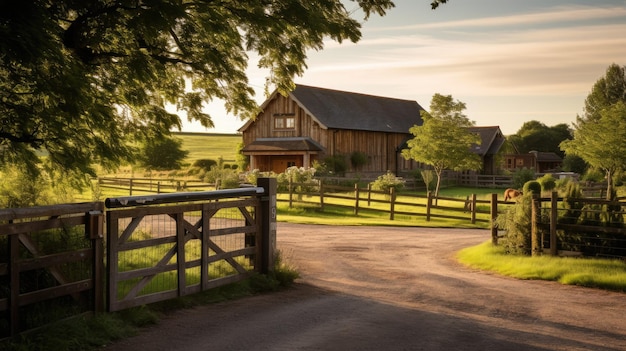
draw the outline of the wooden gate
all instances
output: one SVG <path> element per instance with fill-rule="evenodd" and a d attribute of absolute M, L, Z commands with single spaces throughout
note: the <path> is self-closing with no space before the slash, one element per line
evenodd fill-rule
<path fill-rule="evenodd" d="M 103 203 L 85 203 L 0 210 L 0 338 L 15 335 L 22 331 L 32 329 L 71 316 L 88 312 L 103 310 L 102 270 L 103 266 Z"/>
<path fill-rule="evenodd" d="M 265 234 L 271 206 L 268 191 L 260 187 L 205 192 L 129 197 L 106 200 L 107 212 L 107 298 L 109 311 L 115 311 L 131 307 L 178 297 L 239 281 L 248 277 L 254 271 L 263 271 L 272 260 L 266 256 L 273 255 L 272 238 Z M 275 208 L 275 192 L 273 198 Z"/>

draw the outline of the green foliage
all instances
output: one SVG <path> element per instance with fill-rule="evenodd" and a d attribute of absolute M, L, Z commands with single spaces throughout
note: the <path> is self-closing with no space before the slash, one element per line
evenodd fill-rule
<path fill-rule="evenodd" d="M 556 188 L 556 181 L 552 174 L 545 174 L 545 175 L 537 179 L 537 180 L 540 184 L 543 191 L 550 191 Z"/>
<path fill-rule="evenodd" d="M 217 166 L 217 161 L 210 159 L 198 159 L 193 162 L 192 167 L 200 168 L 206 170 L 206 171 L 210 170 L 213 166 Z"/>
<path fill-rule="evenodd" d="M 570 129 L 567 124 L 560 124 L 550 127 L 539 121 L 529 121 L 524 123 L 517 133 L 508 137 L 509 141 L 516 146 L 519 153 L 527 153 L 532 151 L 549 152 L 553 152 L 562 157 L 565 156 L 559 146 L 561 142 L 572 137 Z"/>
<path fill-rule="evenodd" d="M 626 72 L 625 67 L 621 67 L 616 64 L 611 64 L 607 69 L 605 75 L 596 81 L 585 101 L 585 114 L 580 118 L 589 121 L 600 119 L 601 111 L 608 108 L 621 101 L 626 104 Z"/>
<path fill-rule="evenodd" d="M 216 185 L 219 189 L 227 189 L 238 188 L 240 184 L 240 179 L 237 172 L 234 170 L 226 168 L 220 168 L 219 164 L 211 167 L 211 169 L 205 174 L 204 181 L 208 183 L 212 183 Z"/>
<path fill-rule="evenodd" d="M 454 100 L 451 95 L 434 94 L 430 106 L 430 112 L 420 111 L 424 123 L 420 126 L 416 125 L 409 130 L 415 137 L 407 142 L 408 149 L 402 150 L 402 154 L 405 159 L 411 159 L 432 166 L 437 176 L 437 185 L 435 191 L 436 196 L 439 191 L 442 171 L 448 169 L 459 171 L 464 170 L 479 170 L 482 166 L 480 157 L 471 151 L 473 145 L 480 144 L 480 137 L 469 132 L 468 127 L 473 126 L 473 122 L 469 120 L 463 112 L 466 107 L 464 103 Z"/>
<path fill-rule="evenodd" d="M 28 207 L 46 204 L 47 200 L 47 189 L 43 176 L 29 172 L 16 166 L 9 166 L 0 172 L 0 207 L 7 208 Z"/>
<path fill-rule="evenodd" d="M 59 0 L 35 2 L 3 2 L 0 14 L 0 128 L 0 159 L 2 163 L 38 163 L 35 151 L 46 151 L 53 165 L 94 175 L 94 163 L 113 169 L 132 158 L 132 143 L 158 135 L 168 135 L 169 130 L 181 128 L 181 117 L 167 111 L 166 106 L 171 104 L 204 127 L 213 127 L 212 117 L 203 111 L 204 105 L 214 99 L 222 99 L 227 112 L 245 118 L 259 111 L 246 73 L 250 52 L 259 57 L 258 66 L 269 71 L 269 84 L 275 85 L 280 92 L 285 93 L 294 87 L 293 78 L 304 73 L 308 50 L 322 50 L 328 40 L 357 42 L 361 37 L 361 21 L 350 16 L 355 13 L 363 13 L 366 20 L 371 14 L 383 15 L 395 4 L 390 0 L 357 1 L 360 11 L 347 11 L 341 1 L 290 1 L 254 2 L 238 0 L 222 2 L 202 1 L 190 3 L 178 1 L 121 2 L 104 0 L 82 1 Z"/>
<path fill-rule="evenodd" d="M 579 174 L 584 174 L 588 167 L 587 163 L 580 157 L 575 155 L 567 154 L 563 159 L 562 170 L 566 172 L 573 172 Z"/>
<path fill-rule="evenodd" d="M 613 190 L 613 178 L 617 172 L 626 168 L 626 123 L 626 78 L 624 68 L 612 64 L 607 71 L 606 76 L 600 79 L 594 86 L 585 103 L 587 109 L 584 116 L 578 116 L 576 121 L 573 140 L 564 140 L 560 146 L 568 154 L 576 155 L 580 157 L 591 166 L 604 172 L 607 183 L 607 200 Z"/>
<path fill-rule="evenodd" d="M 353 169 L 357 170 L 368 163 L 368 158 L 367 154 L 358 151 L 354 151 L 350 156 L 350 161 L 353 168 Z"/>
<path fill-rule="evenodd" d="M 237 144 L 236 153 L 235 159 L 237 168 L 243 171 L 247 170 L 248 166 L 249 166 L 250 158 L 249 156 L 244 155 L 242 151 L 245 145 L 244 145 L 243 141 Z"/>
<path fill-rule="evenodd" d="M 526 168 L 522 168 L 524 169 L 518 169 L 513 173 L 512 180 L 512 188 L 519 189 L 521 189 L 524 185 L 527 182 L 535 179 L 535 174 L 534 170 Z"/>
<path fill-rule="evenodd" d="M 405 182 L 403 179 L 396 177 L 392 172 L 388 171 L 385 175 L 378 176 L 376 180 L 372 182 L 372 188 L 388 193 L 392 187 L 396 192 L 404 188 Z"/>
<path fill-rule="evenodd" d="M 318 181 L 314 179 L 316 172 L 316 168 L 306 168 L 293 166 L 288 168 L 284 172 L 277 175 L 277 190 L 283 192 L 288 191 L 289 183 L 298 183 L 293 190 L 297 193 L 305 193 L 315 191 L 319 185 Z"/>
<path fill-rule="evenodd" d="M 604 179 L 604 173 L 595 168 L 592 167 L 588 168 L 586 172 L 582 175 L 581 180 L 588 182 L 593 182 L 598 183 L 603 181 Z"/>
<path fill-rule="evenodd" d="M 426 190 L 428 193 L 433 186 L 434 178 L 435 180 L 435 175 L 434 171 L 430 170 L 421 170 L 421 177 L 426 187 Z"/>
<path fill-rule="evenodd" d="M 531 251 L 531 208 L 532 194 L 524 191 L 524 195 L 513 205 L 508 208 L 496 218 L 496 225 L 499 229 L 503 229 L 505 232 L 504 238 L 500 242 L 502 246 L 507 253 L 519 255 L 530 255 Z"/>
<path fill-rule="evenodd" d="M 347 164 L 345 155 L 334 155 L 332 156 L 325 157 L 323 162 L 328 173 L 328 175 L 336 175 L 340 176 L 344 175 L 347 169 Z"/>
<path fill-rule="evenodd" d="M 523 193 L 526 194 L 534 194 L 538 196 L 542 195 L 541 194 L 542 188 L 541 184 L 538 181 L 532 180 L 527 182 L 523 185 Z"/>
<path fill-rule="evenodd" d="M 138 159 L 140 166 L 141 166 L 149 170 L 174 170 L 182 168 L 183 159 L 188 156 L 188 151 L 182 149 L 182 140 L 172 137 L 161 136 L 163 137 L 155 137 L 144 141 L 140 147 Z"/>

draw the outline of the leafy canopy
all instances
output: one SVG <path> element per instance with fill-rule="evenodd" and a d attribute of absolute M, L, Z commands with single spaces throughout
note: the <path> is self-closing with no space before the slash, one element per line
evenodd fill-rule
<path fill-rule="evenodd" d="M 580 157 L 591 166 L 604 172 L 607 183 L 607 199 L 611 198 L 613 191 L 613 178 L 617 172 L 626 169 L 626 68 L 612 63 L 607 69 L 606 74 L 596 82 L 585 101 L 585 112 L 582 116 L 578 116 L 574 128 L 573 139 L 564 141 L 559 145 L 568 156 L 572 155 Z"/>
<path fill-rule="evenodd" d="M 168 134 L 171 129 L 181 127 L 180 116 L 167 112 L 166 105 L 172 104 L 190 120 L 198 120 L 205 128 L 213 125 L 212 118 L 202 111 L 203 104 L 214 99 L 224 100 L 227 111 L 243 118 L 251 116 L 257 108 L 246 74 L 249 52 L 259 56 L 258 65 L 270 72 L 270 82 L 284 93 L 293 87 L 293 77 L 304 73 L 307 50 L 323 50 L 325 39 L 356 42 L 361 38 L 360 23 L 349 14 L 341 0 L 213 0 L 37 0 L 33 1 L 1 1 L 0 6 L 0 167 L 8 163 L 25 164 L 34 169 L 38 161 L 34 150 L 45 150 L 52 164 L 62 168 L 92 173 L 94 163 L 111 168 L 133 158 L 132 143 Z M 390 0 L 353 0 L 362 11 L 365 19 L 372 15 L 383 15 L 395 4 Z"/>
<path fill-rule="evenodd" d="M 481 160 L 479 156 L 471 151 L 471 147 L 481 143 L 479 136 L 470 132 L 468 128 L 474 125 L 463 112 L 467 108 L 463 102 L 455 101 L 451 95 L 433 94 L 430 106 L 430 112 L 421 111 L 421 115 L 424 125 L 411 127 L 410 132 L 415 136 L 407 143 L 409 148 L 402 151 L 404 159 L 412 159 L 424 164 L 432 166 L 437 176 L 437 183 L 435 194 L 438 195 L 441 177 L 443 170 L 477 170 L 481 168 Z"/>
<path fill-rule="evenodd" d="M 568 125 L 563 123 L 548 127 L 544 123 L 537 121 L 528 121 L 523 124 L 516 134 L 512 135 L 507 139 L 515 146 L 520 153 L 527 153 L 531 151 L 549 152 L 553 152 L 562 157 L 564 156 L 559 146 L 562 141 L 572 138 L 571 130 Z"/>
<path fill-rule="evenodd" d="M 608 182 L 607 195 L 607 199 L 611 199 L 612 189 L 612 178 L 617 171 L 626 169 L 626 104 L 620 101 L 608 108 L 601 110 L 599 114 L 599 119 L 591 123 L 587 123 L 577 124 L 573 140 L 567 140 L 561 143 L 561 147 L 566 153 L 580 156 L 584 160 L 592 166 L 604 171 Z"/>

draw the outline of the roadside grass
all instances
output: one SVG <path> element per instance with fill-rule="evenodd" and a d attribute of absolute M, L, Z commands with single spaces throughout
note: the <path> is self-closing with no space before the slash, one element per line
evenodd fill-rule
<path fill-rule="evenodd" d="M 267 275 L 254 274 L 248 279 L 235 283 L 211 289 L 207 291 L 165 301 L 128 309 L 118 312 L 98 314 L 94 316 L 87 314 L 72 318 L 48 325 L 39 329 L 23 333 L 12 339 L 5 339 L 0 341 L 0 351 L 39 351 L 62 350 L 67 351 L 96 350 L 114 342 L 138 334 L 141 328 L 156 324 L 164 316 L 177 310 L 215 303 L 257 294 L 281 290 L 290 287 L 299 276 L 298 271 L 283 259 L 280 250 L 275 257 L 274 271 Z"/>
<path fill-rule="evenodd" d="M 459 251 L 456 256 L 459 262 L 471 268 L 487 271 L 495 272 L 502 275 L 519 279 L 555 281 L 567 285 L 574 285 L 621 292 L 626 292 L 626 262 L 619 260 L 588 258 L 558 257 L 545 256 L 531 257 L 506 254 L 502 246 L 494 246 L 490 240 L 476 246 L 466 248 Z"/>

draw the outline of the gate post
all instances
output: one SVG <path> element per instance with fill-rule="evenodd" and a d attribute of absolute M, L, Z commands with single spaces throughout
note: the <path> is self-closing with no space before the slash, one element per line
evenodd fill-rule
<path fill-rule="evenodd" d="M 261 198 L 261 211 L 260 216 L 257 220 L 261 220 L 261 233 L 259 233 L 261 240 L 261 263 L 260 272 L 266 274 L 274 269 L 274 261 L 276 246 L 276 189 L 277 185 L 276 178 L 257 178 L 257 185 L 263 188 L 264 192 Z"/>

